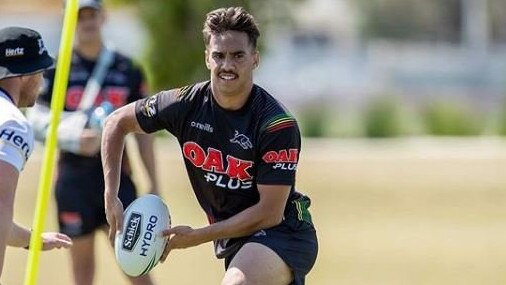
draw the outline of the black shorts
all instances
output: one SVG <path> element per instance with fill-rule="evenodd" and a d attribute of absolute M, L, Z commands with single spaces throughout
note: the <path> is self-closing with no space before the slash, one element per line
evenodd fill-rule
<path fill-rule="evenodd" d="M 249 237 L 237 241 L 243 244 L 251 242 L 259 243 L 268 247 L 277 253 L 292 270 L 294 277 L 294 281 L 289 285 L 301 285 L 305 284 L 305 277 L 312 268 L 316 260 L 318 249 L 318 243 L 315 229 L 310 218 L 306 219 L 308 216 L 307 208 L 303 210 L 304 216 L 299 212 L 295 206 L 285 212 L 285 219 L 281 224 L 272 228 L 262 230 Z M 241 249 L 239 248 L 236 252 L 225 258 L 225 268 L 227 269 L 234 256 Z M 309 206 L 309 198 L 302 196 L 301 198 L 308 202 L 307 207 Z"/>
<path fill-rule="evenodd" d="M 83 170 L 84 169 L 61 169 L 55 187 L 59 227 L 61 232 L 71 237 L 79 237 L 87 235 L 106 224 L 105 210 L 104 205 L 104 182 L 101 166 L 100 168 Z M 136 188 L 129 176 L 122 173 L 120 185 L 119 197 L 125 208 L 136 198 Z"/>

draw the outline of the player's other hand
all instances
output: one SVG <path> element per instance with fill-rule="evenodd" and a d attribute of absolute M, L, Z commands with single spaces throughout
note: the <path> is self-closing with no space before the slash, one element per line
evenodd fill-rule
<path fill-rule="evenodd" d="M 175 226 L 175 227 L 168 229 L 162 231 L 161 235 L 169 238 L 167 242 L 163 253 L 160 259 L 161 262 L 164 262 L 172 249 L 182 249 L 198 245 L 203 242 L 201 242 L 196 234 L 196 231 L 192 228 L 188 226 Z"/>
<path fill-rule="evenodd" d="M 89 157 L 97 155 L 100 149 L 101 143 L 101 133 L 96 130 L 87 128 L 82 131 L 80 139 L 80 154 L 85 156 L 89 156 Z"/>
<path fill-rule="evenodd" d="M 118 196 L 108 198 L 106 195 L 105 200 L 105 212 L 107 221 L 109 225 L 109 239 L 112 245 L 114 245 L 115 236 L 117 232 L 122 232 L 123 216 L 123 209 L 124 211 L 123 205 Z"/>
<path fill-rule="evenodd" d="M 46 232 L 42 234 L 42 250 L 46 251 L 47 250 L 51 250 L 57 248 L 57 249 L 64 248 L 68 248 L 72 246 L 72 240 L 66 235 L 61 233 L 55 232 Z"/>

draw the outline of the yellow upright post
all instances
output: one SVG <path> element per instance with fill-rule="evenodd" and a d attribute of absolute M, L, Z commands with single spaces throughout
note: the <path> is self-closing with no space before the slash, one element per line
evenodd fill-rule
<path fill-rule="evenodd" d="M 78 0 L 67 0 L 66 5 L 61 39 L 60 44 L 55 77 L 55 84 L 52 95 L 51 110 L 51 119 L 45 145 L 45 151 L 42 169 L 40 177 L 40 181 L 31 238 L 30 243 L 30 248 L 25 276 L 25 285 L 34 285 L 37 281 L 42 240 L 41 236 L 44 228 L 45 219 L 51 191 L 51 187 L 57 144 L 57 132 L 61 114 L 63 109 L 69 74 L 73 40 L 77 21 L 78 9 Z"/>

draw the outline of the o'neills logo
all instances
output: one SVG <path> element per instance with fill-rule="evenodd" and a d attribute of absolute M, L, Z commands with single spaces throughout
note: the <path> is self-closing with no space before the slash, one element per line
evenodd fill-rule
<path fill-rule="evenodd" d="M 213 133 L 213 128 L 210 124 L 206 123 L 200 123 L 193 121 L 192 121 L 190 125 L 191 127 L 195 128 L 211 133 Z"/>
<path fill-rule="evenodd" d="M 141 226 L 142 222 L 142 215 L 138 213 L 134 212 L 132 212 L 128 219 L 127 225 L 126 229 L 124 229 L 125 232 L 123 237 L 122 248 L 125 250 L 132 251 L 132 250 L 139 239 Z"/>

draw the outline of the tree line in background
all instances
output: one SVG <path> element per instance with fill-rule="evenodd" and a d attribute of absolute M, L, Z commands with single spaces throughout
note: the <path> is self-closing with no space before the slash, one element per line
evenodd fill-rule
<path fill-rule="evenodd" d="M 145 55 L 142 57 L 153 91 L 182 86 L 194 81 L 204 80 L 208 78 L 208 73 L 204 65 L 204 46 L 202 36 L 202 26 L 206 13 L 216 8 L 230 6 L 242 6 L 254 14 L 261 25 L 261 31 L 265 33 L 266 24 L 282 22 L 286 24 L 291 22 L 290 5 L 305 0 L 201 0 L 197 1 L 179 0 L 110 0 L 116 4 L 135 4 L 148 33 Z M 501 114 L 487 116 L 460 102 L 441 101 L 429 103 L 407 111 L 404 105 L 399 98 L 388 96 L 380 96 L 373 100 L 360 112 L 351 119 L 336 115 L 334 110 L 324 111 L 325 104 L 306 106 L 297 113 L 303 134 L 310 137 L 339 136 L 392 137 L 423 134 L 434 135 L 467 136 L 488 133 L 506 135 L 506 107 Z M 359 0 L 355 3 L 363 15 L 361 29 L 365 38 L 385 38 L 404 40 L 460 42 L 462 25 L 462 3 L 467 0 Z M 506 44 L 506 0 L 488 0 L 491 39 L 496 42 Z"/>
<path fill-rule="evenodd" d="M 116 4 L 134 4 L 138 7 L 141 19 L 146 28 L 148 34 L 145 53 L 142 60 L 146 68 L 151 87 L 154 91 L 183 86 L 191 82 L 205 80 L 209 77 L 204 62 L 204 44 L 202 34 L 203 23 L 208 12 L 221 7 L 241 6 L 251 12 L 261 24 L 261 33 L 265 32 L 265 24 L 277 20 L 283 21 L 289 18 L 289 11 L 285 9 L 277 10 L 274 18 L 267 7 L 284 7 L 286 1 L 270 0 L 201 0 L 197 1 L 181 0 L 110 0 Z M 296 2 L 305 0 L 290 0 L 287 2 Z M 259 40 L 261 46 L 262 36 Z"/>
<path fill-rule="evenodd" d="M 451 99 L 442 99 L 421 104 L 411 104 L 394 95 L 381 95 L 374 98 L 357 111 L 355 109 L 352 114 L 332 109 L 326 109 L 325 106 L 334 105 L 320 102 L 320 105 L 305 106 L 297 110 L 297 115 L 303 135 L 307 137 L 358 137 L 381 138 L 428 135 L 433 136 L 479 136 L 483 135 L 506 136 L 506 100 L 496 113 L 489 113 L 479 110 L 463 100 Z"/>
<path fill-rule="evenodd" d="M 181 0 L 109 0 L 114 4 L 135 4 L 139 9 L 141 19 L 148 33 L 145 53 L 142 57 L 153 91 L 184 85 L 189 82 L 207 79 L 207 72 L 204 66 L 204 50 L 201 30 L 206 13 L 216 8 L 230 6 L 242 6 L 254 13 L 261 24 L 262 32 L 266 31 L 266 24 L 282 21 L 289 22 L 291 18 L 290 12 L 292 5 L 306 0 L 201 0 L 197 1 Z M 462 17 L 462 6 L 464 1 L 474 1 L 469 0 L 358 0 L 352 3 L 361 11 L 362 19 L 361 31 L 365 38 L 383 38 L 428 41 L 438 41 L 457 42 L 461 41 Z M 491 39 L 499 43 L 506 43 L 506 0 L 485 0 L 488 4 Z"/>
<path fill-rule="evenodd" d="M 385 38 L 401 40 L 460 42 L 462 33 L 463 11 L 464 0 L 360 0 L 356 2 L 357 6 L 364 16 L 362 20 L 361 30 L 365 38 Z M 502 0 L 485 0 L 489 23 L 490 37 L 492 42 L 501 43 L 506 43 L 506 1 Z"/>

